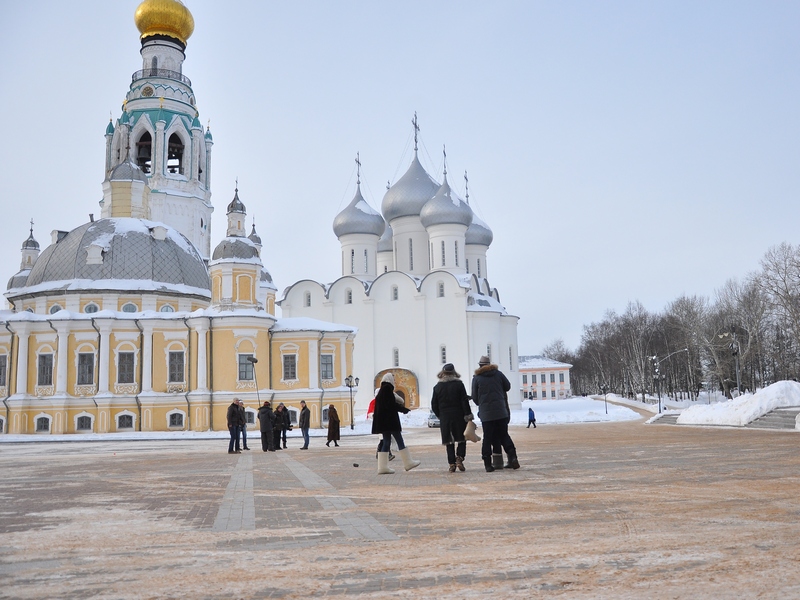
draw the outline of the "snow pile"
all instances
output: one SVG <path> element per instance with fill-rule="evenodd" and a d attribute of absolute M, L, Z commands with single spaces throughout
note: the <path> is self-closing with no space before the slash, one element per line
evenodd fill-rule
<path fill-rule="evenodd" d="M 800 406 L 800 383 L 792 381 L 780 381 L 754 394 L 745 394 L 733 400 L 709 405 L 698 405 L 685 409 L 678 418 L 677 424 L 743 426 L 777 408 Z"/>
<path fill-rule="evenodd" d="M 609 403 L 606 410 L 606 403 L 601 400 L 596 400 L 589 397 L 574 397 L 560 400 L 527 400 L 522 402 L 523 410 L 512 411 L 511 425 L 528 425 L 528 408 L 530 407 L 534 409 L 537 424 L 560 424 L 604 421 L 602 422 L 637 420 L 641 418 L 639 414 L 628 408 Z"/>

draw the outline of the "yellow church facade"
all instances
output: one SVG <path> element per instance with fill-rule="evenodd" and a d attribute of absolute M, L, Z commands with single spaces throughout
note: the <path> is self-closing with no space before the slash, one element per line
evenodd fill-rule
<path fill-rule="evenodd" d="M 254 228 L 246 235 L 246 210 L 237 190 L 227 208 L 227 234 L 211 252 L 210 237 L 212 134 L 201 126 L 190 80 L 181 72 L 186 43 L 194 28 L 190 12 L 177 0 L 144 0 L 134 18 L 141 34 L 143 69 L 135 72 L 119 118 L 106 129 L 106 171 L 99 217 L 68 231 L 54 231 L 49 245 L 42 251 L 32 232 L 22 245 L 20 269 L 7 284 L 8 309 L 0 311 L 0 432 L 11 434 L 52 434 L 227 430 L 226 412 L 235 396 L 245 404 L 249 429 L 258 430 L 257 410 L 262 402 L 284 403 L 295 423 L 303 400 L 311 411 L 311 428 L 326 426 L 328 406 L 334 405 L 344 425 L 352 422 L 352 389 L 345 385 L 353 365 L 354 327 L 307 318 L 276 318 L 275 309 L 276 287 L 262 261 L 262 242 Z"/>

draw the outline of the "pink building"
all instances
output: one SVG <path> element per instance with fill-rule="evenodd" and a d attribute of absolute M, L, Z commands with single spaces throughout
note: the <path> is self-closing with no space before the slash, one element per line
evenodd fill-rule
<path fill-rule="evenodd" d="M 522 399 L 564 399 L 572 396 L 569 371 L 572 365 L 549 359 L 542 356 L 520 356 L 518 365 L 521 381 L 520 389 L 522 393 Z"/>

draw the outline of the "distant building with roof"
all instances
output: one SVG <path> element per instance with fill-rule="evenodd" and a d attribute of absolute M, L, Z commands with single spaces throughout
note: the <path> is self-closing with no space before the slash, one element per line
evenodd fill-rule
<path fill-rule="evenodd" d="M 142 69 L 134 73 L 119 119 L 106 127 L 105 175 L 100 217 L 69 231 L 54 231 L 49 245 L 42 251 L 32 232 L 22 244 L 20 271 L 10 278 L 5 296 L 11 309 L 0 312 L 0 432 L 50 434 L 227 429 L 226 412 L 235 395 L 245 402 L 249 426 L 257 430 L 256 412 L 260 401 L 283 402 L 295 420 L 304 399 L 311 412 L 311 426 L 321 426 L 332 403 L 345 423 L 353 422 L 353 406 L 345 378 L 351 371 L 355 327 L 308 318 L 276 318 L 276 287 L 262 261 L 262 242 L 253 225 L 249 237 L 246 230 L 246 209 L 237 187 L 227 209 L 227 235 L 211 251 L 211 133 L 200 124 L 192 83 L 182 72 L 187 40 L 195 28 L 192 14 L 178 0 L 146 0 L 138 6 L 134 20 L 141 34 Z"/>
<path fill-rule="evenodd" d="M 569 371 L 573 365 L 553 360 L 539 355 L 532 356 L 519 356 L 519 377 L 520 389 L 523 399 L 535 400 L 540 399 L 564 399 L 572 396 Z"/>

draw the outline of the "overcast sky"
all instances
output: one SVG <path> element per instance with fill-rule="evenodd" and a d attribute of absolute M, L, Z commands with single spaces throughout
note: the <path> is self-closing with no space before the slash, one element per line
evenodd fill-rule
<path fill-rule="evenodd" d="M 183 72 L 192 80 L 203 125 L 210 121 L 215 143 L 212 156 L 213 246 L 225 235 L 225 211 L 238 176 L 240 195 L 264 242 L 262 257 L 280 290 L 305 277 L 330 283 L 340 275 L 340 248 L 331 221 L 355 194 L 355 152 L 362 156 L 362 194 L 379 211 L 387 181 L 396 182 L 411 162 L 412 114 L 419 113 L 422 165 L 441 181 L 443 144 L 447 147 L 448 181 L 463 196 L 463 171 L 469 171 L 471 205 L 495 233 L 488 255 L 489 279 L 509 312 L 519 316 L 519 353 L 532 355 L 557 338 L 577 349 L 584 326 L 637 299 L 654 312 L 682 294 L 712 295 L 727 279 L 747 275 L 770 246 L 800 238 L 800 69 L 800 1 L 709 2 L 435 1 L 237 1 L 185 0 L 196 21 Z M 3 284 L 17 271 L 30 217 L 43 250 L 53 229 L 71 230 L 99 213 L 108 113 L 117 121 L 132 72 L 141 69 L 140 44 L 133 20 L 137 0 L 0 2 L 0 112 L 3 116 L 0 174 L 3 182 L 0 277 Z"/>

